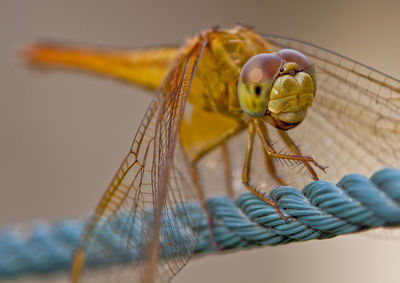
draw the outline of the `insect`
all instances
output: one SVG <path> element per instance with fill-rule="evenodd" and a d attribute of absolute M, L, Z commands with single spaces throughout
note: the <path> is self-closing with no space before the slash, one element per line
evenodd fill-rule
<path fill-rule="evenodd" d="M 226 194 L 233 197 L 237 191 L 247 189 L 276 208 L 276 203 L 262 194 L 268 187 L 287 184 L 299 187 L 312 179 L 322 178 L 333 181 L 346 173 L 353 172 L 368 174 L 385 166 L 399 166 L 400 144 L 400 82 L 380 72 L 322 48 L 300 41 L 277 36 L 260 35 L 247 26 L 237 26 L 229 30 L 212 28 L 189 40 L 181 48 L 165 47 L 137 50 L 104 50 L 92 48 L 42 43 L 31 46 L 25 53 L 25 58 L 35 66 L 46 67 L 77 68 L 117 78 L 157 91 L 140 125 L 129 151 L 102 198 L 82 237 L 82 242 L 76 252 L 72 269 L 72 282 L 78 282 L 81 278 L 110 281 L 116 279 L 126 282 L 167 282 L 188 262 L 197 243 L 196 232 L 190 229 L 190 225 L 181 225 L 191 217 L 184 204 L 196 198 L 202 206 L 212 232 L 212 220 L 205 204 L 206 190 L 209 186 L 223 187 Z M 84 268 L 91 265 L 90 254 L 93 247 L 102 247 L 102 235 L 112 234 L 119 246 L 129 251 L 132 264 L 119 264 L 118 259 L 108 259 L 116 264 L 110 269 L 100 273 L 86 272 Z M 124 219 L 125 225 L 116 227 L 112 219 Z M 104 245 L 103 254 L 106 259 L 109 252 Z M 175 236 L 177 230 L 185 237 Z M 208 180 L 200 180 L 206 174 Z"/>

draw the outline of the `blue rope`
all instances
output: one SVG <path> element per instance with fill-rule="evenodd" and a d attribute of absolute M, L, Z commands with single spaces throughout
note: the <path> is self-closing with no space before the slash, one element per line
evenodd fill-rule
<path fill-rule="evenodd" d="M 305 241 L 315 239 L 325 239 L 340 235 L 378 227 L 389 227 L 400 226 L 400 170 L 389 168 L 377 172 L 369 179 L 361 175 L 353 174 L 347 175 L 336 185 L 326 181 L 314 181 L 305 186 L 302 192 L 287 186 L 278 187 L 271 192 L 269 197 L 277 202 L 281 212 L 290 219 L 284 222 L 272 207 L 250 193 L 243 194 L 235 201 L 223 196 L 212 197 L 207 202 L 213 217 L 215 238 L 220 248 L 227 249 L 260 245 L 275 245 L 298 241 Z M 68 269 L 73 251 L 79 240 L 86 221 L 65 220 L 53 225 L 40 222 L 33 223 L 29 236 L 18 231 L 18 226 L 5 228 L 0 231 L 0 279 L 14 277 L 30 273 L 45 273 Z M 194 203 L 187 207 L 193 211 L 190 221 L 197 217 L 199 225 L 193 228 L 199 232 L 200 237 L 195 253 L 212 251 L 209 239 L 209 232 L 206 220 L 198 204 Z M 104 232 L 102 243 L 114 251 L 113 258 L 120 258 L 120 261 L 131 260 L 133 256 L 115 242 L 115 233 Z M 99 250 L 91 250 L 91 256 L 96 264 L 106 264 Z"/>

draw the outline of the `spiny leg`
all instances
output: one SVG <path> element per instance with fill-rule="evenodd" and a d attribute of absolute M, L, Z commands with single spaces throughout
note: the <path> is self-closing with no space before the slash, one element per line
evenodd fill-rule
<path fill-rule="evenodd" d="M 203 211 L 206 217 L 208 223 L 208 227 L 210 234 L 210 241 L 214 249 L 215 250 L 217 251 L 221 248 L 219 248 L 215 239 L 213 227 L 213 220 L 211 216 L 211 214 L 206 203 L 204 192 L 202 187 L 200 183 L 199 176 L 196 166 L 196 162 L 192 162 L 191 165 L 191 172 L 192 178 L 196 191 L 196 193 Z"/>
<path fill-rule="evenodd" d="M 274 162 L 273 163 L 273 159 L 269 154 L 265 153 L 264 156 L 265 163 L 267 168 L 267 170 L 269 173 L 273 178 L 279 185 L 283 186 L 287 185 L 285 181 L 277 174 Z"/>
<path fill-rule="evenodd" d="M 278 131 L 278 132 L 282 139 L 288 147 L 289 149 L 293 154 L 303 156 L 303 155 L 300 149 L 299 148 L 285 131 L 279 130 Z M 317 174 L 310 164 L 310 163 L 306 161 L 302 161 L 302 162 L 308 171 L 313 176 L 311 177 L 315 180 L 319 180 Z"/>
<path fill-rule="evenodd" d="M 287 220 L 287 217 L 283 216 L 283 215 L 280 211 L 277 205 L 277 203 L 265 196 L 265 194 L 256 189 L 251 185 L 250 184 L 250 180 L 251 161 L 254 143 L 255 129 L 252 121 L 249 124 L 248 131 L 247 144 L 246 148 L 244 161 L 242 175 L 242 181 L 248 190 L 261 199 L 273 207 L 282 219 Z"/>
<path fill-rule="evenodd" d="M 293 160 L 303 162 L 308 162 L 313 164 L 320 169 L 324 171 L 327 168 L 319 164 L 310 156 L 296 155 L 292 155 L 277 153 L 275 149 L 273 147 L 269 142 L 267 136 L 267 131 L 263 121 L 257 119 L 253 119 L 255 125 L 256 131 L 260 138 L 265 151 L 266 151 L 268 155 L 275 158 L 279 158 L 289 160 Z"/>
<path fill-rule="evenodd" d="M 278 184 L 283 186 L 286 185 L 282 178 L 277 175 L 275 165 L 273 161 L 273 159 L 263 148 L 264 155 L 264 159 L 267 170 L 269 173 Z M 268 132 L 266 131 L 268 142 L 270 142 Z M 267 131 L 267 128 L 266 129 Z"/>
<path fill-rule="evenodd" d="M 234 198 L 234 194 L 232 182 L 232 171 L 228 145 L 225 141 L 221 146 L 222 154 L 222 158 L 224 169 L 225 182 L 227 195 L 231 198 Z"/>

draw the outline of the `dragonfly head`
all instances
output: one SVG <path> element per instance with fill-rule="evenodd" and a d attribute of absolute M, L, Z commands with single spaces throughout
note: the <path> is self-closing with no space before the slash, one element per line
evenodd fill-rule
<path fill-rule="evenodd" d="M 282 49 L 278 53 L 262 54 L 256 55 L 249 59 L 243 67 L 240 74 L 238 84 L 238 96 L 241 107 L 246 114 L 252 117 L 262 118 L 275 127 L 280 129 L 287 130 L 294 127 L 302 122 L 306 115 L 308 109 L 312 104 L 316 91 L 316 77 L 314 68 L 312 62 L 304 55 L 296 50 L 288 49 Z"/>

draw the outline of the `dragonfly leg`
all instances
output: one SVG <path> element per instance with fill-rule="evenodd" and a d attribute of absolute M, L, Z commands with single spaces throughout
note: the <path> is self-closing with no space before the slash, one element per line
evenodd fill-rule
<path fill-rule="evenodd" d="M 202 187 L 200 183 L 199 176 L 196 166 L 195 162 L 191 163 L 191 172 L 192 178 L 196 191 L 197 196 L 201 205 L 203 211 L 206 217 L 208 223 L 208 227 L 210 234 L 210 240 L 212 245 L 215 250 L 220 250 L 215 239 L 213 227 L 213 220 L 211 216 L 211 214 L 208 207 L 206 203 L 204 192 Z"/>
<path fill-rule="evenodd" d="M 250 179 L 251 161 L 254 143 L 255 129 L 254 125 L 251 121 L 249 124 L 248 131 L 247 144 L 246 148 L 243 168 L 242 175 L 242 181 L 246 188 L 255 195 L 273 207 L 279 215 L 283 220 L 288 220 L 280 211 L 278 207 L 276 202 L 270 199 L 262 192 L 250 184 Z"/>
<path fill-rule="evenodd" d="M 287 185 L 285 181 L 278 175 L 276 171 L 275 164 L 273 163 L 273 159 L 268 153 L 264 154 L 264 158 L 267 169 L 267 170 L 272 177 L 279 185 L 283 186 Z"/>
<path fill-rule="evenodd" d="M 287 132 L 280 130 L 278 130 L 278 132 L 282 139 L 288 147 L 289 149 L 293 154 L 303 156 L 303 155 L 300 149 L 294 142 L 287 133 Z M 318 176 L 314 169 L 312 167 L 309 162 L 305 161 L 302 161 L 302 162 L 311 175 L 314 180 L 319 180 Z"/>
<path fill-rule="evenodd" d="M 308 162 L 313 164 L 320 169 L 325 172 L 326 167 L 321 165 L 314 160 L 311 156 L 304 156 L 300 154 L 295 154 L 291 155 L 278 153 L 276 151 L 273 147 L 269 142 L 268 140 L 266 127 L 261 120 L 254 119 L 253 122 L 255 126 L 257 134 L 258 134 L 260 138 L 265 151 L 269 155 L 274 158 L 279 158 L 289 160 L 293 160 L 303 162 Z"/>
<path fill-rule="evenodd" d="M 231 198 L 234 198 L 234 194 L 232 182 L 233 177 L 232 176 L 231 160 L 230 159 L 228 144 L 225 142 L 221 145 L 222 153 L 222 158 L 224 169 L 225 182 L 227 195 Z"/>
<path fill-rule="evenodd" d="M 283 186 L 287 185 L 283 179 L 279 176 L 278 175 L 276 171 L 275 165 L 273 161 L 273 159 L 268 153 L 264 151 L 265 154 L 264 155 L 265 167 L 266 165 L 267 170 L 272 177 L 278 184 Z M 267 139 L 268 137 L 268 132 L 267 134 Z"/>

